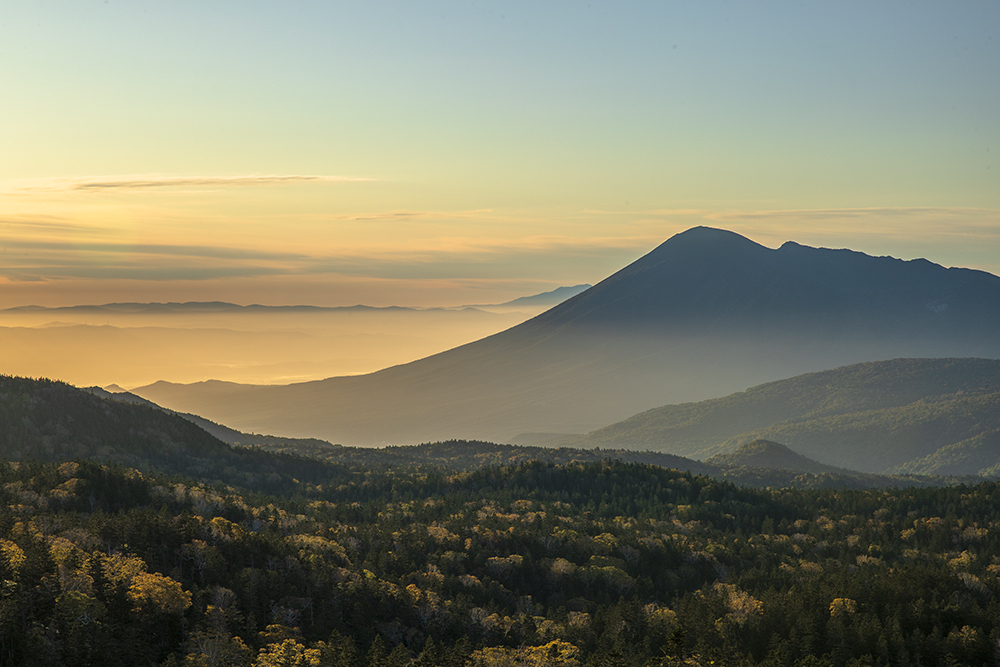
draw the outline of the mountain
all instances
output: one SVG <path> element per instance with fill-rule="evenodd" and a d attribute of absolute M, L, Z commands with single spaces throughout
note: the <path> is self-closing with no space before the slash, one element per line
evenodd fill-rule
<path fill-rule="evenodd" d="M 513 307 L 526 306 L 551 306 L 556 305 L 590 288 L 590 284 L 582 284 L 573 286 L 563 286 L 547 292 L 519 298 L 498 305 L 501 306 Z"/>
<path fill-rule="evenodd" d="M 452 311 L 454 307 L 371 306 L 364 305 L 340 306 L 290 305 L 277 306 L 256 304 L 244 305 L 218 301 L 206 302 L 123 302 L 100 304 L 83 304 L 70 306 L 50 307 L 31 305 L 0 309 L 0 314 L 50 313 L 54 315 L 70 313 L 103 314 L 196 314 L 261 312 L 270 313 L 327 313 L 393 311 Z M 549 291 L 517 298 L 500 304 L 479 304 L 459 307 L 465 309 L 485 307 L 550 306 L 555 305 L 591 287 L 588 283 L 572 286 L 562 286 Z"/>
<path fill-rule="evenodd" d="M 983 359 L 901 359 L 857 364 L 765 384 L 718 399 L 659 407 L 581 436 L 564 436 L 542 443 L 559 446 L 646 449 L 720 462 L 713 454 L 725 454 L 758 439 L 781 442 L 801 454 L 827 464 L 873 473 L 942 474 L 976 475 L 1000 462 L 995 430 L 1000 429 L 1000 361 Z"/>
<path fill-rule="evenodd" d="M 720 396 L 760 383 L 857 362 L 904 357 L 1000 357 L 1000 277 L 979 271 L 941 267 L 925 260 L 905 261 L 844 250 L 812 248 L 790 242 L 772 250 L 729 231 L 700 227 L 676 235 L 645 256 L 591 288 L 516 327 L 445 352 L 370 374 L 279 386 L 245 385 L 212 381 L 183 385 L 159 382 L 132 391 L 171 409 L 195 413 L 244 431 L 273 432 L 357 445 L 398 444 L 461 438 L 505 441 L 522 432 L 586 432 L 653 407 Z"/>

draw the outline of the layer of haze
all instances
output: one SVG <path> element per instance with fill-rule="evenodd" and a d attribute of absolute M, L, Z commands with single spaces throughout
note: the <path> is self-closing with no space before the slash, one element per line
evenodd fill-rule
<path fill-rule="evenodd" d="M 149 305 L 125 304 L 93 308 L 38 309 L 0 311 L 0 366 L 5 374 L 58 378 L 79 386 L 119 384 L 127 389 L 161 380 L 195 382 L 211 379 L 258 384 L 290 383 L 371 372 L 440 352 L 513 326 L 539 309 L 415 309 L 385 308 L 289 309 L 239 308 L 217 304 L 163 304 Z"/>
<path fill-rule="evenodd" d="M 590 2 L 189 2 L 97 0 L 11 1 L 0 14 L 0 308 L 125 302 L 212 301 L 271 304 L 448 306 L 499 302 L 565 285 L 597 282 L 683 229 L 700 224 L 732 229 L 772 248 L 787 240 L 1000 272 L 1000 4 L 991 1 L 941 2 Z M 54 359 L 89 356 L 88 330 L 56 333 L 33 373 L 66 376 Z M 151 329 L 135 362 L 150 365 L 168 353 Z M 286 360 L 273 380 L 322 375 Z M 426 329 L 437 350 L 479 333 L 435 334 Z M 392 337 L 387 359 L 423 354 Z M 261 339 L 265 350 L 285 345 Z"/>

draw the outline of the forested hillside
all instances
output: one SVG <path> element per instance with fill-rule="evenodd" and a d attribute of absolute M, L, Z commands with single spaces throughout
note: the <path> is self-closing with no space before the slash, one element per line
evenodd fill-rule
<path fill-rule="evenodd" d="M 14 461 L 26 458 L 48 461 L 82 458 L 119 463 L 145 470 L 189 476 L 202 481 L 235 484 L 265 493 L 291 493 L 297 480 L 312 481 L 334 477 L 347 480 L 370 471 L 440 469 L 451 471 L 471 471 L 490 465 L 510 465 L 536 459 L 558 463 L 615 460 L 645 463 L 708 475 L 743 485 L 810 488 L 869 488 L 890 485 L 939 485 L 976 481 L 974 477 L 950 475 L 931 476 L 902 471 L 895 475 L 875 475 L 822 466 L 789 452 L 782 462 L 761 456 L 707 463 L 663 453 L 646 451 L 531 447 L 462 440 L 383 448 L 345 447 L 319 441 L 240 433 L 192 415 L 176 414 L 132 395 L 110 394 L 93 388 L 82 390 L 59 382 L 0 376 L 0 455 Z M 203 430 L 203 426 L 235 442 L 253 446 L 231 446 Z"/>
<path fill-rule="evenodd" d="M 995 664 L 1000 627 L 1000 524 L 996 523 L 997 483 L 939 489 L 872 491 L 758 491 L 651 466 L 613 462 L 559 466 L 537 462 L 449 475 L 372 473 L 347 483 L 301 484 L 293 498 L 281 498 L 85 462 L 0 464 L 0 662 L 13 665 L 534 665 L 807 664 Z"/>
<path fill-rule="evenodd" d="M 208 480 L 242 485 L 269 493 L 291 493 L 295 487 L 295 479 L 313 481 L 347 474 L 343 466 L 292 455 L 229 446 L 185 419 L 154 407 L 103 399 L 88 392 L 60 382 L 0 375 L 0 458 L 13 461 L 26 460 L 53 461 L 86 458 L 127 465 L 148 471 L 154 470 Z"/>
<path fill-rule="evenodd" d="M 656 408 L 582 436 L 560 436 L 545 444 L 557 446 L 647 449 L 700 459 L 733 451 L 757 438 L 781 443 L 797 453 L 829 465 L 875 473 L 980 474 L 1000 462 L 1000 451 L 990 460 L 990 447 L 952 447 L 958 443 L 1000 429 L 1000 361 L 989 359 L 900 359 L 852 365 L 764 384 L 722 398 Z"/>
<path fill-rule="evenodd" d="M 548 450 L 459 441 L 378 450 L 323 446 L 320 459 L 228 446 L 181 418 L 152 407 L 102 399 L 64 384 L 20 378 L 0 380 L 0 665 L 182 665 L 406 667 L 732 665 L 997 664 L 1000 630 L 1000 526 L 995 515 L 1000 486 L 994 482 L 933 488 L 852 489 L 848 487 L 943 483 L 945 478 L 883 478 L 817 469 L 815 473 L 754 467 L 764 456 L 804 467 L 816 465 L 772 443 L 745 448 L 735 467 L 707 467 L 718 480 L 651 464 L 686 460 L 652 453 L 554 450 L 550 461 L 524 459 Z"/>

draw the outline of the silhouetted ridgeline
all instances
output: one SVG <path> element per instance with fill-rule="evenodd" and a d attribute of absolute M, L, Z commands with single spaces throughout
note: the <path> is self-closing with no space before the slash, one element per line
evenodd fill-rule
<path fill-rule="evenodd" d="M 789 242 L 774 251 L 727 231 L 700 227 L 676 235 L 645 256 L 591 288 L 536 317 L 503 332 L 439 354 L 371 374 L 280 386 L 255 386 L 211 381 L 186 385 L 159 382 L 134 391 L 168 408 L 195 413 L 240 430 L 319 438 L 350 445 L 408 444 L 462 438 L 505 441 L 525 432 L 581 433 L 597 429 L 646 409 L 721 396 L 766 382 L 858 362 L 909 357 L 1000 357 L 1000 277 L 979 271 L 942 267 L 923 260 L 906 261 L 849 251 L 812 248 Z"/>
<path fill-rule="evenodd" d="M 0 376 L 0 457 L 14 461 L 31 460 L 54 461 L 84 458 L 117 463 L 145 470 L 155 470 L 201 479 L 222 481 L 271 492 L 291 493 L 296 487 L 295 479 L 323 482 L 345 474 L 342 467 L 303 458 L 229 446 L 188 421 L 154 407 L 103 399 L 61 382 Z"/>

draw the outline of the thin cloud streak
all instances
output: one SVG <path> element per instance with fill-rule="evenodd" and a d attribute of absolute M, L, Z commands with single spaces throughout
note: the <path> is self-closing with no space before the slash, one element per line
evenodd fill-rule
<path fill-rule="evenodd" d="M 0 242 L 4 247 L 45 251 L 56 251 L 71 252 L 77 254 L 135 254 L 176 257 L 195 257 L 215 259 L 242 260 L 300 260 L 308 258 L 307 254 L 279 252 L 219 246 L 157 244 L 101 243 L 53 242 L 0 237 Z"/>
<path fill-rule="evenodd" d="M 333 252 L 319 248 L 312 252 L 286 252 L 226 246 L 108 242 L 76 242 L 0 237 L 0 258 L 5 259 L 0 275 L 12 280 L 57 280 L 76 277 L 89 278 L 152 280 L 195 280 L 225 276 L 286 275 L 319 275 L 401 279 L 482 278 L 498 279 L 522 272 L 542 261 L 547 268 L 577 263 L 583 259 L 596 261 L 602 264 L 627 262 L 650 247 L 650 240 L 643 238 L 600 238 L 580 239 L 558 236 L 537 236 L 511 239 L 453 238 L 428 239 L 420 242 L 382 246 L 339 247 Z"/>
<path fill-rule="evenodd" d="M 588 210 L 587 213 L 598 214 L 631 215 L 665 217 L 698 217 L 706 220 L 729 221 L 790 220 L 798 222 L 816 220 L 868 217 L 872 216 L 893 217 L 943 216 L 967 218 L 989 216 L 1000 216 L 1000 210 L 989 208 L 960 207 L 857 207 L 847 208 L 787 209 L 719 210 L 693 208 L 676 209 L 624 210 Z"/>
<path fill-rule="evenodd" d="M 0 218 L 0 233 L 9 234 L 16 230 L 32 233 L 36 235 L 40 233 L 55 234 L 98 234 L 110 232 L 112 228 L 77 222 L 63 217 L 38 215 L 14 217 L 7 216 Z"/>
<path fill-rule="evenodd" d="M 388 221 L 411 220 L 483 220 L 495 221 L 503 218 L 494 214 L 493 209 L 477 209 L 466 211 L 393 211 L 377 213 L 332 215 L 322 217 L 331 220 L 356 221 Z"/>
<path fill-rule="evenodd" d="M 874 207 L 868 208 L 791 209 L 771 210 L 704 212 L 706 219 L 725 221 L 793 220 L 797 222 L 803 221 L 869 217 L 873 216 L 886 217 L 927 218 L 931 216 L 971 218 L 971 217 L 998 216 L 1000 212 L 994 209 L 953 207 Z"/>
<path fill-rule="evenodd" d="M 185 187 L 196 188 L 267 186 L 306 183 L 364 182 L 377 180 L 372 178 L 358 177 L 315 175 L 245 175 L 225 177 L 136 175 L 134 176 L 78 177 L 55 178 L 21 182 L 14 184 L 8 189 L 16 193 L 49 192 L 101 192 L 116 191 L 139 192 L 152 189 Z"/>

